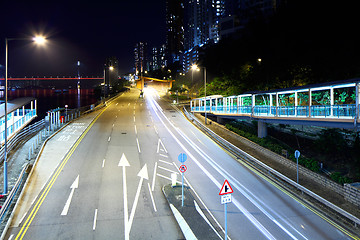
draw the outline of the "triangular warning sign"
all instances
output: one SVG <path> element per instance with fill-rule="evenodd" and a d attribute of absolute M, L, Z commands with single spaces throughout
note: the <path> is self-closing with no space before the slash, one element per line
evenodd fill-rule
<path fill-rule="evenodd" d="M 219 195 L 224 195 L 233 193 L 233 190 L 230 185 L 228 181 L 226 179 L 219 193 Z"/>

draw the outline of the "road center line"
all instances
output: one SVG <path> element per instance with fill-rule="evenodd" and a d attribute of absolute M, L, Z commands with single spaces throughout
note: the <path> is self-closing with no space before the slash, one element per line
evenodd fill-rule
<path fill-rule="evenodd" d="M 97 229 L 96 228 L 97 216 L 98 209 L 95 209 L 95 212 L 93 226 L 93 230 Z"/>
<path fill-rule="evenodd" d="M 141 153 L 139 142 L 137 137 L 136 139 L 137 145 L 139 153 Z"/>
<path fill-rule="evenodd" d="M 135 130 L 135 134 L 137 135 L 137 129 L 136 125 L 134 126 Z"/>
<path fill-rule="evenodd" d="M 111 139 L 111 136 L 109 136 L 108 141 L 109 143 Z"/>
<path fill-rule="evenodd" d="M 103 169 L 105 165 L 105 159 L 103 159 L 102 166 Z"/>

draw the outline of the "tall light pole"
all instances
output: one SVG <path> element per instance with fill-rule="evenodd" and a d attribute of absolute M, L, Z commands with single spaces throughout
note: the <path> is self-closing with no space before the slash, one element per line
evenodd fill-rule
<path fill-rule="evenodd" d="M 205 104 L 204 108 L 205 106 L 205 125 L 207 125 L 207 106 L 206 102 L 207 104 L 206 97 L 206 67 L 198 67 L 196 64 L 193 64 L 191 68 L 193 72 L 194 71 L 196 70 L 197 71 L 201 70 L 199 69 L 202 68 L 204 69 L 204 86 Z"/>
<path fill-rule="evenodd" d="M 7 94 L 8 82 L 8 43 L 9 41 L 18 40 L 30 40 L 27 38 L 5 38 L 5 101 L 4 112 L 4 116 L 5 122 L 4 120 L 5 130 L 4 135 L 5 139 L 4 146 L 4 194 L 7 194 L 8 192 L 7 170 L 7 140 L 8 136 L 7 131 L 8 131 L 7 126 L 7 103 L 8 99 Z M 32 39 L 35 43 L 40 44 L 44 44 L 46 40 L 45 37 L 41 36 L 36 36 Z"/>
<path fill-rule="evenodd" d="M 104 97 L 105 99 L 107 94 L 106 89 L 107 89 L 106 84 L 106 71 L 107 67 L 105 67 L 104 70 Z M 115 70 L 114 69 L 114 67 L 112 66 L 110 66 L 107 68 L 111 71 Z M 110 83 L 110 78 L 109 80 Z M 110 73 L 109 76 L 110 77 Z"/>

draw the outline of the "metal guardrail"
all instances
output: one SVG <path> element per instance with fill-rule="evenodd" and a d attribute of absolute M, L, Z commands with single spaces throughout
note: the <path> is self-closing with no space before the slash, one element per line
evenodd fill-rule
<path fill-rule="evenodd" d="M 23 168 L 14 186 L 8 195 L 6 200 L 3 205 L 0 211 L 0 222 L 2 222 L 5 215 L 17 192 L 18 191 L 23 179 L 24 173 L 25 175 L 25 170 L 28 168 L 29 164 L 26 164 Z"/>
<path fill-rule="evenodd" d="M 250 155 L 219 136 L 211 130 L 205 126 L 195 117 L 187 111 L 184 106 L 184 112 L 187 118 L 189 119 L 205 133 L 215 141 L 230 152 L 236 156 L 240 157 L 249 163 L 253 166 L 255 165 L 258 170 L 260 166 L 260 168 L 266 170 L 267 173 L 270 173 L 295 188 L 301 191 L 337 213 L 354 223 L 355 226 L 360 226 L 360 219 L 351 214 L 332 203 L 299 184 L 275 170 Z"/>
<path fill-rule="evenodd" d="M 45 120 L 43 119 L 27 127 L 25 127 L 20 131 L 13 136 L 9 141 L 8 139 L 7 148 L 7 152 L 9 152 L 20 142 L 31 137 L 33 134 L 38 132 L 45 127 Z M 2 163 L 4 160 L 4 146 L 2 146 L 0 150 L 0 162 Z"/>

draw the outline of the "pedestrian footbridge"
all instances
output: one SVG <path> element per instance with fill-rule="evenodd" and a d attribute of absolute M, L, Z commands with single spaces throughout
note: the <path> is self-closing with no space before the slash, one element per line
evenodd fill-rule
<path fill-rule="evenodd" d="M 219 121 L 224 118 L 230 118 L 239 119 L 243 118 L 255 120 L 258 120 L 258 133 L 259 137 L 263 137 L 267 135 L 266 127 L 266 123 L 275 123 L 307 125 L 342 128 L 359 128 L 360 78 L 340 81 L 290 88 L 259 92 L 250 92 L 234 96 L 225 97 L 220 95 L 208 96 L 191 100 L 190 108 L 193 113 L 200 113 L 217 116 Z"/>

